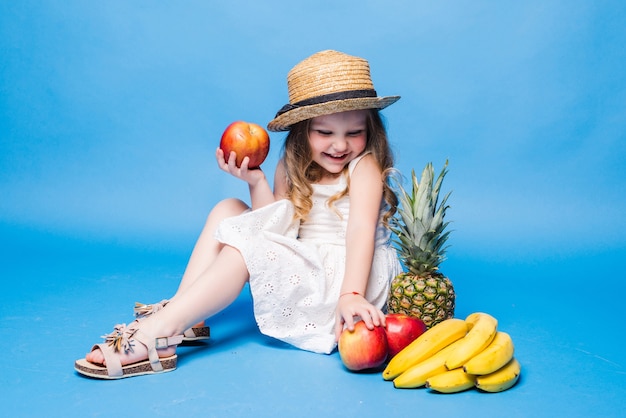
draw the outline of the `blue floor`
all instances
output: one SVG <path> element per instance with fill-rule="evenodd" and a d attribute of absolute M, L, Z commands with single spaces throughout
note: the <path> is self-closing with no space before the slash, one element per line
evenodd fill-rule
<path fill-rule="evenodd" d="M 624 360 L 624 311 L 620 304 L 626 289 L 623 278 L 625 250 L 533 262 L 518 262 L 469 259 L 452 251 L 444 269 L 454 281 L 458 295 L 457 317 L 479 310 L 489 312 L 500 320 L 500 328 L 512 334 L 523 369 L 521 381 L 513 389 L 496 395 L 472 391 L 451 395 L 437 395 L 425 389 L 397 390 L 377 374 L 352 374 L 343 368 L 337 353 L 327 356 L 295 350 L 261 335 L 255 327 L 247 291 L 229 308 L 209 321 L 213 337 L 209 343 L 179 348 L 179 368 L 172 373 L 113 381 L 98 381 L 81 377 L 73 371 L 73 363 L 118 322 L 131 321 L 134 301 L 157 301 L 173 292 L 186 261 L 185 250 L 170 253 L 142 250 L 113 243 L 99 244 L 12 227 L 2 227 L 0 244 L 2 252 L 0 272 L 5 288 L 0 306 L 0 329 L 4 354 L 0 359 L 3 415 L 7 417 L 124 417 L 128 416 L 205 417 L 263 417 L 304 416 L 379 417 L 383 416 L 582 417 L 619 417 L 626 411 L 626 364 Z"/>

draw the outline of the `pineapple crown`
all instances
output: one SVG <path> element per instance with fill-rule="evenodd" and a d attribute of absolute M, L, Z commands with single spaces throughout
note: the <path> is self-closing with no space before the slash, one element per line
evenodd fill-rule
<path fill-rule="evenodd" d="M 406 268 L 414 274 L 432 273 L 436 271 L 441 262 L 445 261 L 445 253 L 448 247 L 444 245 L 449 235 L 449 231 L 445 231 L 449 223 L 444 221 L 446 211 L 449 207 L 446 203 L 451 192 L 447 193 L 438 204 L 442 181 L 447 173 L 448 160 L 445 165 L 435 181 L 433 163 L 428 163 L 422 173 L 421 180 L 418 182 L 415 170 L 412 170 L 412 189 L 410 195 L 403 187 L 400 181 L 396 178 L 397 192 L 399 203 L 397 212 L 390 222 L 390 228 L 397 238 L 393 240 L 398 246 L 399 256 Z"/>

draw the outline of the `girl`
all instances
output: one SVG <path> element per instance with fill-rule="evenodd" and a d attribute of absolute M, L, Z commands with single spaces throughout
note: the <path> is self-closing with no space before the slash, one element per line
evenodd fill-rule
<path fill-rule="evenodd" d="M 249 169 L 247 156 L 238 169 L 235 164 L 235 152 L 226 157 L 218 148 L 216 158 L 221 169 L 247 182 L 250 190 L 251 208 L 238 199 L 228 199 L 219 203 L 211 212 L 193 251 L 179 288 L 172 298 L 151 306 L 139 306 L 140 318 L 128 325 L 117 325 L 105 342 L 94 346 L 84 359 L 76 361 L 75 368 L 81 374 L 106 380 L 171 370 L 176 368 L 176 346 L 186 338 L 197 338 L 207 327 L 189 327 L 217 313 L 234 301 L 248 282 L 252 293 L 255 319 L 262 333 L 311 352 L 329 353 L 334 350 L 340 332 L 345 328 L 352 330 L 356 321 L 363 320 L 369 328 L 385 325 L 384 307 L 391 278 L 400 273 L 401 266 L 389 241 L 390 233 L 385 224 L 395 211 L 397 199 L 385 181 L 393 160 L 379 111 L 398 100 L 398 96 L 378 97 L 371 80 L 368 61 L 335 51 L 321 51 L 297 64 L 288 74 L 289 101 L 268 125 L 271 131 L 289 131 L 284 144 L 282 158 L 276 167 L 273 193 L 261 169 Z"/>

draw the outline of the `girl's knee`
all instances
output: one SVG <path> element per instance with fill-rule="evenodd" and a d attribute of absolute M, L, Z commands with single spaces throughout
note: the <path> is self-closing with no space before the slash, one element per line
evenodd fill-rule
<path fill-rule="evenodd" d="M 248 205 L 240 199 L 232 198 L 227 198 L 217 203 L 214 207 L 209 215 L 209 219 L 213 218 L 224 219 L 224 218 L 238 215 L 249 209 Z"/>

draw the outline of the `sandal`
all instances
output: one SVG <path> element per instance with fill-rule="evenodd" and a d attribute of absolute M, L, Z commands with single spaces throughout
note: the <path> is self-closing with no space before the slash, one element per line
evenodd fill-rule
<path fill-rule="evenodd" d="M 160 302 L 152 304 L 144 304 L 137 302 L 135 303 L 134 312 L 136 319 L 142 319 L 155 313 L 169 303 L 169 300 L 165 299 Z M 193 327 L 184 331 L 183 336 L 183 342 L 192 342 L 204 340 L 208 340 L 210 337 L 210 328 L 206 325 L 201 327 Z"/>
<path fill-rule="evenodd" d="M 148 374 L 153 374 L 172 371 L 176 369 L 177 359 L 177 354 L 167 357 L 159 358 L 157 350 L 180 344 L 183 340 L 183 336 L 164 337 L 150 338 L 139 329 L 122 324 L 115 326 L 113 333 L 103 336 L 105 342 L 93 346 L 92 351 L 100 348 L 106 361 L 106 366 L 98 365 L 90 362 L 83 358 L 75 362 L 75 370 L 79 373 L 86 376 L 99 379 L 118 379 Z M 127 365 L 122 366 L 119 357 L 116 353 L 125 352 L 132 352 L 136 341 L 148 348 L 148 359 Z"/>

